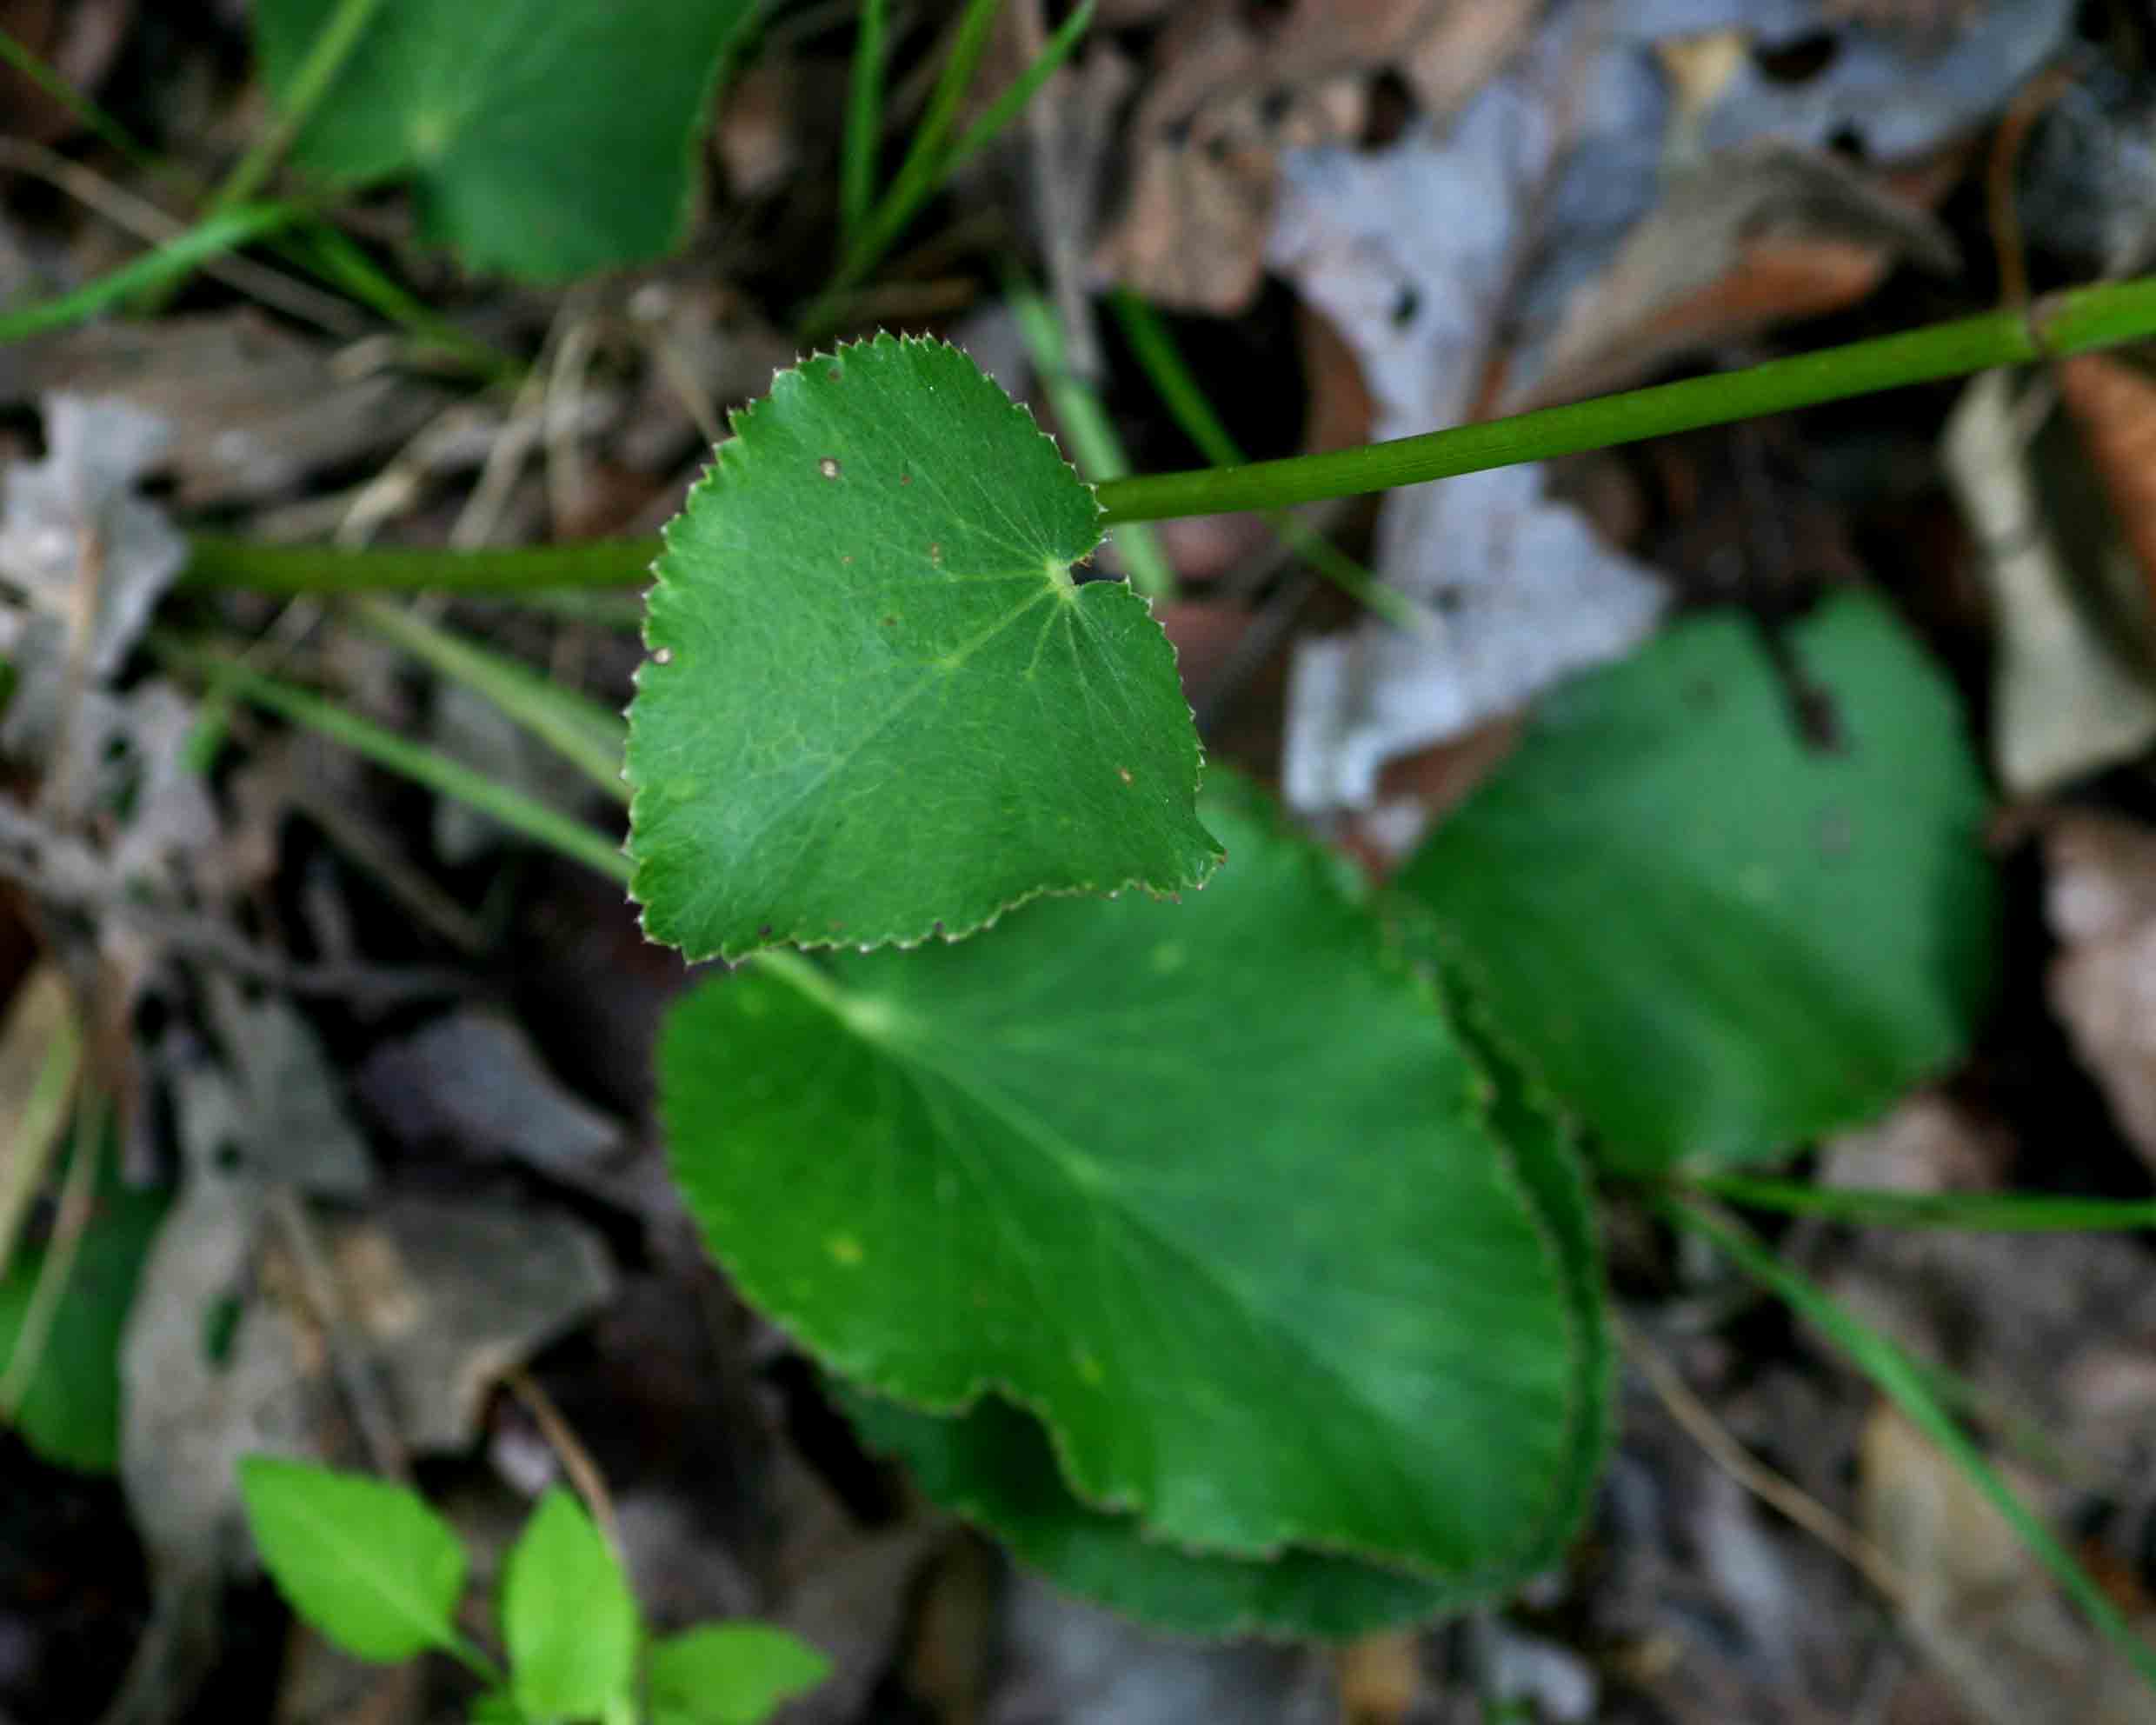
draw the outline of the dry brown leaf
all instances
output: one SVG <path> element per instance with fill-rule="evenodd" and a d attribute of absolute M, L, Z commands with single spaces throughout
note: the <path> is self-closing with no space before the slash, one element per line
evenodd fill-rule
<path fill-rule="evenodd" d="M 1095 269 L 1161 304 L 1228 315 L 1245 310 L 1258 290 L 1280 149 L 1352 138 L 1364 125 L 1371 81 L 1387 69 L 1399 72 L 1429 113 L 1444 115 L 1473 93 L 1522 39 L 1534 11 L 1527 0 L 1300 0 L 1276 28 L 1262 34 L 1244 22 L 1240 8 L 1221 4 L 1188 8 L 1174 19 L 1155 51 L 1158 70 L 1128 130 L 1134 165 L 1122 210 L 1095 251 Z"/>
<path fill-rule="evenodd" d="M 2110 633 L 2094 627 L 2082 591 L 2126 554 L 2114 543 L 2070 548 L 2066 529 L 2089 525 L 2047 508 L 2031 461 L 2024 410 L 2007 373 L 1993 371 L 1972 379 L 1949 420 L 1942 443 L 1945 473 L 1974 533 L 1996 622 L 1991 744 L 1995 769 L 2008 792 L 2020 796 L 2040 794 L 2140 752 L 2156 737 L 2156 693 L 2120 656 Z"/>
<path fill-rule="evenodd" d="M 2120 529 L 2146 581 L 2152 602 L 2156 602 L 2156 381 L 2133 363 L 2108 356 L 2087 353 L 2060 362 L 2056 373 L 2064 401 L 2073 415 L 2091 461 L 2113 507 Z"/>
<path fill-rule="evenodd" d="M 2007 1522 L 1973 1482 L 1895 1412 L 1882 1403 L 1866 1427 L 1861 1452 L 1861 1501 L 1866 1529 L 1909 1579 L 1913 1591 L 1906 1619 L 1916 1642 L 1947 1673 L 1964 1703 L 1987 1725 L 2124 1725 L 2148 1718 L 2148 1697 L 2133 1669 L 2075 1614 Z"/>
<path fill-rule="evenodd" d="M 2156 1169 L 2156 831 L 2121 818 L 2074 810 L 2057 817 L 2046 836 L 2048 918 L 2062 948 L 2046 978 L 2049 996 L 2082 1061 L 2105 1093 L 2120 1128 L 2153 1169 Z"/>
<path fill-rule="evenodd" d="M 1412 1630 L 1380 1633 L 1350 1643 L 1338 1655 L 1337 1671 L 1342 1712 L 1348 1725 L 1402 1725 L 1411 1716 L 1424 1689 L 1418 1634 Z"/>
<path fill-rule="evenodd" d="M 1629 234 L 1606 272 L 1570 302 L 1526 406 L 1622 388 L 1681 352 L 1694 351 L 1790 320 L 1838 310 L 1867 296 L 1896 262 L 1907 259 L 1943 273 L 1956 267 L 1956 250 L 1944 227 L 1927 213 L 1889 192 L 1867 170 L 1830 156 L 1771 142 L 1722 155 L 1674 182 L 1654 210 Z"/>
<path fill-rule="evenodd" d="M 20 397 L 61 389 L 71 395 L 118 397 L 143 413 L 186 431 L 157 452 L 156 467 L 172 475 L 176 503 L 188 509 L 263 499 L 282 493 L 309 473 L 350 465 L 406 439 L 438 412 L 448 397 L 436 387 L 387 371 L 352 377 L 340 370 L 330 349 L 299 336 L 250 307 L 235 310 L 162 316 L 150 321 L 98 323 L 0 353 L 0 396 Z"/>

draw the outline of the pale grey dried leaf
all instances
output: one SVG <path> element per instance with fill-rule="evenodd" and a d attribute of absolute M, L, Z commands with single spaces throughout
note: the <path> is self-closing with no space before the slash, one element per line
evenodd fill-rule
<path fill-rule="evenodd" d="M 134 486 L 156 461 L 172 434 L 167 422 L 119 398 L 55 394 L 45 401 L 46 457 L 40 463 L 17 463 L 0 473 L 0 578 L 25 592 L 33 608 L 87 631 L 86 669 L 97 682 L 110 679 L 145 626 L 156 603 L 185 563 L 186 543 L 159 508 L 134 494 Z M 85 605 L 95 605 L 92 616 L 77 618 Z"/>
<path fill-rule="evenodd" d="M 2000 114 L 2021 85 L 2058 50 L 2073 18 L 2074 0 L 1992 0 L 1971 11 L 1960 27 L 1927 33 L 1885 30 L 1858 18 L 1822 19 L 1814 8 L 1782 0 L 1727 8 L 1727 26 L 1752 30 L 1754 50 L 1702 117 L 1700 139 L 1711 151 L 1767 137 L 1823 150 L 1852 144 L 1866 160 L 1892 163 L 1920 157 L 1982 126 Z M 1828 55 L 1816 74 L 1795 82 L 1776 73 L 1770 50 L 1825 37 Z"/>
<path fill-rule="evenodd" d="M 291 1315 L 272 1302 L 250 1297 L 266 1212 L 263 1189 L 222 1154 L 244 1133 L 248 1110 L 237 1086 L 216 1069 L 200 1068 L 173 1084 L 178 1134 L 187 1166 L 182 1189 L 145 1262 L 121 1351 L 123 1416 L 119 1476 L 150 1564 L 156 1604 L 152 1617 L 106 1725 L 156 1725 L 183 1717 L 221 1643 L 220 1603 L 224 1580 L 246 1562 L 249 1546 L 235 1472 L 242 1455 L 263 1451 L 308 1456 L 334 1405 L 327 1377 Z M 229 1331 L 222 1352 L 212 1344 L 221 1329 Z"/>
<path fill-rule="evenodd" d="M 1518 64 L 1483 89 L 1446 135 L 1421 126 L 1384 151 L 1308 150 L 1288 153 L 1268 257 L 1348 339 L 1375 401 L 1374 436 L 1396 438 L 1458 422 L 1470 412 L 1495 343 L 1518 340 L 1513 364 L 1555 327 L 1555 310 L 1594 270 L 1651 197 L 1664 100 L 1636 52 L 1593 48 L 1570 13 L 1543 27 Z M 1302 643 L 1291 681 L 1285 783 L 1290 802 L 1306 809 L 1369 804 L 1382 763 L 1517 708 L 1564 673 L 1622 653 L 1653 628 L 1667 595 L 1646 567 L 1600 544 L 1576 510 L 1546 498 L 1540 466 L 1519 466 L 1401 490 L 1387 498 L 1379 523 L 1376 567 L 1387 582 L 1423 602 L 1434 627 L 1420 637 L 1368 619 L 1344 636 Z M 1529 252 L 1550 263 L 1527 271 Z"/>
<path fill-rule="evenodd" d="M 466 1008 L 435 1019 L 408 1036 L 383 1043 L 370 1055 L 356 1076 L 358 1092 L 390 1133 L 408 1146 L 419 1147 L 445 1140 L 474 1155 L 516 1157 L 549 1171 L 589 1169 L 622 1147 L 622 1126 L 576 1096 L 548 1069 L 520 1025 L 503 1013 L 483 1008 Z"/>
<path fill-rule="evenodd" d="M 389 1398 L 407 1444 L 417 1452 L 467 1449 L 477 1435 L 485 1398 L 503 1372 L 565 1333 L 606 1303 L 615 1282 L 605 1245 L 591 1229 L 563 1213 L 514 1207 L 500 1202 L 443 1201 L 403 1197 L 380 1205 L 365 1216 L 326 1225 L 325 1238 L 350 1317 L 383 1375 Z"/>
<path fill-rule="evenodd" d="M 1946 476 L 1980 543 L 1979 569 L 1990 591 L 1996 624 L 1991 748 L 1994 768 L 2006 790 L 2018 795 L 2039 795 L 2141 752 L 2156 736 L 2156 692 L 2125 663 L 2089 615 L 2076 579 L 2071 565 L 2032 470 L 2013 381 L 2006 371 L 1992 371 L 1971 380 L 1948 422 L 1941 447 Z"/>
<path fill-rule="evenodd" d="M 1226 1645 L 1190 1642 L 1153 1634 L 1104 1609 L 1068 1598 L 1028 1573 L 1015 1575 L 1006 1598 L 1003 1683 L 988 1708 L 985 1725 L 1025 1725 L 1049 1718 L 1066 1725 L 1181 1725 L 1199 1719 L 1236 1720 L 1248 1725 L 1328 1725 L 1336 1711 L 1330 1674 L 1321 1655 L 1309 1650 L 1262 1644 Z"/>
<path fill-rule="evenodd" d="M 346 1112 L 343 1083 L 311 1026 L 289 1002 L 271 994 L 250 1001 L 227 975 L 212 973 L 206 982 L 219 1039 L 238 1076 L 245 1107 L 234 1145 L 246 1174 L 263 1184 L 288 1184 L 303 1192 L 346 1199 L 363 1196 L 373 1184 L 373 1167 L 367 1146 Z"/>
<path fill-rule="evenodd" d="M 91 323 L 0 352 L 0 395 L 23 396 L 54 390 L 123 398 L 141 411 L 189 431 L 157 454 L 157 465 L 173 476 L 176 503 L 190 510 L 266 499 L 287 491 L 309 474 L 352 466 L 404 442 L 448 403 L 446 391 L 405 374 L 382 370 L 355 375 L 329 347 L 294 333 L 250 306 L 230 310 Z"/>

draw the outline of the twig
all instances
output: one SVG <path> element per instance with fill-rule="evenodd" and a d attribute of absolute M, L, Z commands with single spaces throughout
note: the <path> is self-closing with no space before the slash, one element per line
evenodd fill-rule
<path fill-rule="evenodd" d="M 117 228 L 150 243 L 163 243 L 187 230 L 187 223 L 83 164 L 28 140 L 0 137 L 0 165 L 51 184 Z M 257 301 L 341 337 L 358 336 L 372 327 L 369 320 L 341 299 L 238 255 L 210 258 L 201 265 L 203 272 Z"/>
<path fill-rule="evenodd" d="M 556 1455 L 618 1562 L 622 1555 L 617 1522 L 613 1501 L 601 1470 L 550 1397 L 524 1366 L 516 1363 L 501 1373 L 501 1380 L 522 1402 Z"/>
<path fill-rule="evenodd" d="M 1843 1557 L 1896 1606 L 1906 1608 L 1913 1594 L 1908 1577 L 1876 1544 L 1794 1483 L 1752 1455 L 1652 1344 L 1624 1320 L 1613 1315 L 1613 1323 L 1624 1351 L 1679 1426 L 1696 1441 L 1711 1459 L 1742 1487 Z"/>
<path fill-rule="evenodd" d="M 268 1209 L 282 1231 L 299 1275 L 302 1294 L 323 1334 L 334 1375 L 349 1407 L 372 1467 L 386 1478 L 409 1480 L 409 1455 L 376 1375 L 366 1345 L 349 1319 L 336 1274 L 294 1189 L 281 1184 L 269 1194 Z"/>
<path fill-rule="evenodd" d="M 2014 98 L 1994 136 L 1986 164 L 1985 180 L 1986 215 L 1996 253 L 2001 303 L 2014 310 L 2026 310 L 2030 303 L 2025 247 L 2014 198 L 2013 175 L 2026 137 L 2037 121 L 2073 83 L 2075 77 L 2068 67 L 2056 65 L 2035 78 Z"/>
<path fill-rule="evenodd" d="M 0 797 L 0 876 L 61 909 L 123 920 L 174 953 L 229 969 L 235 974 L 293 994 L 363 998 L 381 1002 L 469 993 L 473 982 L 453 972 L 418 968 L 393 968 L 354 962 L 308 965 L 254 944 L 232 924 L 209 916 L 144 900 L 85 845 L 60 833 Z"/>

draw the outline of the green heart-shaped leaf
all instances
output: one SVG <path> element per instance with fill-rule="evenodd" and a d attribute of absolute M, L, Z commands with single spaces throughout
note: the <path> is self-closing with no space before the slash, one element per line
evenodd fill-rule
<path fill-rule="evenodd" d="M 969 934 L 1017 902 L 1042 893 L 1184 890 L 1205 880 L 1219 852 L 1194 816 L 1199 746 L 1168 643 L 1142 601 L 1119 583 L 1074 583 L 1070 570 L 1098 542 L 1098 505 L 1028 414 L 948 345 L 884 336 L 780 374 L 769 397 L 747 411 L 668 534 L 647 620 L 648 660 L 630 711 L 631 852 L 647 932 L 699 959 L 775 944 L 873 946 Z"/>
<path fill-rule="evenodd" d="M 1426 985 L 1391 955 L 1374 916 L 1343 891 L 1338 866 L 1243 799 L 1208 798 L 1206 817 L 1228 837 L 1233 861 L 1208 890 L 1181 903 L 1048 902 L 973 942 L 715 981 L 675 1009 L 661 1052 L 663 1102 L 679 1185 L 709 1243 L 743 1289 L 841 1374 L 936 1411 L 959 1411 L 995 1388 L 1044 1421 L 1073 1490 L 1091 1507 L 1135 1515 L 1149 1535 L 1214 1552 L 1259 1557 L 1294 1544 L 1368 1556 L 1439 1578 L 1479 1576 L 1541 1525 L 1571 1467 L 1586 1347 L 1565 1255 L 1484 1117 L 1485 1082 Z"/>
<path fill-rule="evenodd" d="M 1580 1351 L 1565 1469 L 1542 1515 L 1522 1522 L 1513 1547 L 1492 1555 L 1478 1573 L 1437 1580 L 1306 1548 L 1293 1548 L 1268 1561 L 1174 1548 L 1150 1536 L 1135 1517 L 1088 1508 L 1064 1485 L 1042 1429 L 1006 1402 L 988 1396 L 961 1415 L 924 1414 L 839 1384 L 832 1387 L 868 1445 L 904 1461 L 928 1496 L 994 1531 L 1021 1559 L 1067 1590 L 1161 1628 L 1185 1634 L 1346 1638 L 1469 1607 L 1502 1595 L 1558 1562 L 1590 1502 L 1609 1439 L 1613 1359 L 1590 1194 L 1578 1156 L 1559 1121 L 1486 1036 L 1474 1038 L 1494 1079 L 1490 1122 L 1508 1147 L 1539 1221 L 1559 1252 Z"/>

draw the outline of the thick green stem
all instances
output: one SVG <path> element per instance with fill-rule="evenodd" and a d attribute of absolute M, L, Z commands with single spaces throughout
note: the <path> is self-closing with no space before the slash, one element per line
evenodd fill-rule
<path fill-rule="evenodd" d="M 1755 366 L 1354 449 L 1221 468 L 1117 480 L 1098 488 L 1109 523 L 1250 510 L 1263 510 L 1355 495 L 1614 445 L 2156 336 L 2156 277 L 2062 292 L 2038 303 L 2028 313 L 1998 311 Z"/>
<path fill-rule="evenodd" d="M 1097 487 L 1108 524 L 1246 510 L 1268 510 L 1600 448 L 1853 396 L 2156 336 L 2156 276 L 2062 292 L 2038 303 L 2028 314 L 1995 312 L 1752 367 L 1356 449 L 1188 472 L 1113 480 Z M 402 549 L 358 552 L 264 545 L 206 535 L 194 539 L 188 579 L 196 585 L 293 593 L 438 589 L 504 593 L 536 588 L 623 585 L 643 580 L 661 545 L 656 538 L 475 552 Z"/>

